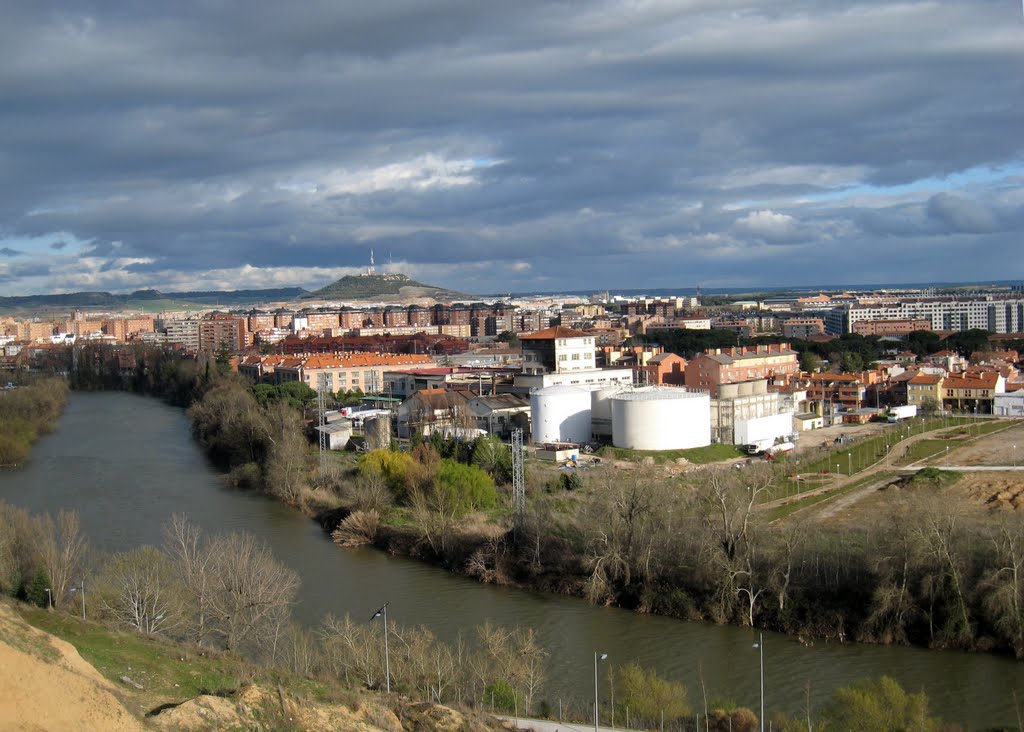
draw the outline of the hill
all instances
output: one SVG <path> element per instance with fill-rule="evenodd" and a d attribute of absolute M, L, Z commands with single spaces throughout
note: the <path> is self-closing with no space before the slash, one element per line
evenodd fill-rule
<path fill-rule="evenodd" d="M 419 283 L 400 273 L 375 274 L 348 275 L 312 293 L 304 295 L 302 299 L 330 300 L 369 300 L 410 299 L 427 298 L 442 301 L 467 297 L 462 293 Z"/>
<path fill-rule="evenodd" d="M 495 732 L 503 727 L 489 715 L 346 688 L 338 680 L 310 678 L 251 664 L 232 654 L 178 644 L 113 629 L 77 618 L 0 599 L 0 718 L 0 729 L 43 731 L 81 729 L 132 732 L 147 730 L 286 730 L 313 732 L 348 730 L 355 732 Z"/>

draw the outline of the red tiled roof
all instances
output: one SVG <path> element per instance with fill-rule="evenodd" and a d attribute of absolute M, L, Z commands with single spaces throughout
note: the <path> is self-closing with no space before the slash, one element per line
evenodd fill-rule
<path fill-rule="evenodd" d="M 548 340 L 564 338 L 574 338 L 589 337 L 588 333 L 571 329 L 563 326 L 555 326 L 520 336 L 520 340 Z"/>

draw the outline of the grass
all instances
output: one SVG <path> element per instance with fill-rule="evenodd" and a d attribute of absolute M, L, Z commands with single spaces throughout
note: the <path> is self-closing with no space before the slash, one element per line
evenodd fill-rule
<path fill-rule="evenodd" d="M 733 459 L 747 455 L 733 445 L 716 443 L 708 446 L 688 449 L 661 451 L 650 451 L 634 450 L 604 446 L 597 453 L 600 457 L 640 463 L 645 457 L 650 457 L 658 464 L 676 460 L 682 458 L 693 464 L 705 464 Z"/>
<path fill-rule="evenodd" d="M 211 652 L 200 654 L 197 649 L 106 627 L 97 623 L 84 622 L 76 617 L 19 604 L 18 612 L 27 622 L 72 644 L 83 658 L 119 687 L 125 688 L 120 678 L 125 675 L 144 687 L 143 706 L 149 708 L 172 701 L 177 701 L 206 693 L 223 693 L 236 689 L 243 679 L 251 678 L 255 666 L 232 654 Z"/>
<path fill-rule="evenodd" d="M 925 439 L 917 442 L 909 446 L 906 453 L 898 462 L 899 465 L 909 465 L 942 453 L 948 448 L 955 448 L 961 444 L 959 440 L 937 439 Z"/>

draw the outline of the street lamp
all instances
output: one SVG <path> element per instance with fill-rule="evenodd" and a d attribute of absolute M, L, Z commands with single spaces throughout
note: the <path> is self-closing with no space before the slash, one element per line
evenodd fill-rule
<path fill-rule="evenodd" d="M 599 698 L 598 675 L 598 663 L 607 659 L 608 657 L 606 653 L 600 653 L 595 650 L 594 657 L 594 688 L 595 692 L 594 709 L 594 726 L 595 732 L 599 732 Z"/>
<path fill-rule="evenodd" d="M 79 587 L 73 587 L 68 590 L 72 593 L 79 592 L 79 590 L 81 594 L 82 616 L 82 621 L 86 620 L 86 602 L 84 582 L 84 576 Z"/>
<path fill-rule="evenodd" d="M 848 452 L 848 475 L 852 477 L 852 452 Z"/>
<path fill-rule="evenodd" d="M 383 617 L 384 629 L 385 668 L 386 680 L 386 692 L 390 694 L 390 678 L 389 659 L 388 636 L 387 613 L 387 607 L 389 603 L 386 603 L 372 615 L 370 619 L 371 621 L 379 617 Z"/>
<path fill-rule="evenodd" d="M 764 694 L 764 665 L 763 642 L 763 633 L 759 633 L 759 642 L 755 643 L 753 647 L 759 649 L 760 663 L 760 731 L 763 732 L 765 727 L 764 722 L 765 715 Z"/>
<path fill-rule="evenodd" d="M 838 462 L 836 465 L 836 479 L 837 483 L 840 475 L 840 465 Z"/>
<path fill-rule="evenodd" d="M 1013 466 L 1016 467 L 1017 465 L 1016 457 L 1016 453 L 1017 445 L 1015 444 L 1013 445 L 1012 446 L 1012 456 Z"/>
<path fill-rule="evenodd" d="M 48 609 L 52 609 L 53 606 L 52 601 L 52 593 L 51 588 L 45 588 L 45 592 L 47 593 L 48 603 Z"/>
<path fill-rule="evenodd" d="M 945 459 L 946 465 L 948 468 L 949 464 L 948 457 L 949 449 L 949 445 L 945 446 Z"/>

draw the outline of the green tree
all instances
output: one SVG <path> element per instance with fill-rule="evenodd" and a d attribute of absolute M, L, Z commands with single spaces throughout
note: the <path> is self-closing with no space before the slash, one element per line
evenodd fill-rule
<path fill-rule="evenodd" d="M 449 513 L 457 517 L 463 516 L 470 511 L 490 508 L 497 504 L 497 495 L 493 479 L 481 469 L 449 460 L 444 460 L 436 478 L 434 490 L 438 503 L 444 505 Z"/>
<path fill-rule="evenodd" d="M 939 728 L 938 720 L 928 717 L 928 699 L 924 693 L 909 694 L 890 676 L 877 679 L 862 680 L 837 690 L 823 712 L 817 728 L 822 732 L 928 732 Z"/>
<path fill-rule="evenodd" d="M 630 711 L 631 720 L 642 720 L 652 727 L 659 723 L 663 715 L 666 722 L 680 719 L 690 714 L 686 688 L 681 683 L 670 681 L 659 676 L 655 670 L 643 668 L 634 662 L 618 669 L 617 677 L 618 685 L 617 705 L 623 718 L 627 707 Z"/>
<path fill-rule="evenodd" d="M 496 483 L 505 484 L 511 482 L 511 454 L 509 448 L 497 437 L 490 435 L 482 435 L 474 441 L 472 448 L 472 456 L 471 461 L 473 465 L 480 468 L 493 477 Z"/>
<path fill-rule="evenodd" d="M 799 355 L 800 367 L 803 372 L 817 372 L 822 368 L 823 362 L 822 358 L 816 353 L 809 351 L 804 351 Z"/>
<path fill-rule="evenodd" d="M 48 589 L 51 592 L 49 576 L 44 568 L 38 568 L 25 588 L 25 599 L 32 604 L 41 607 L 46 607 L 48 604 Z"/>

